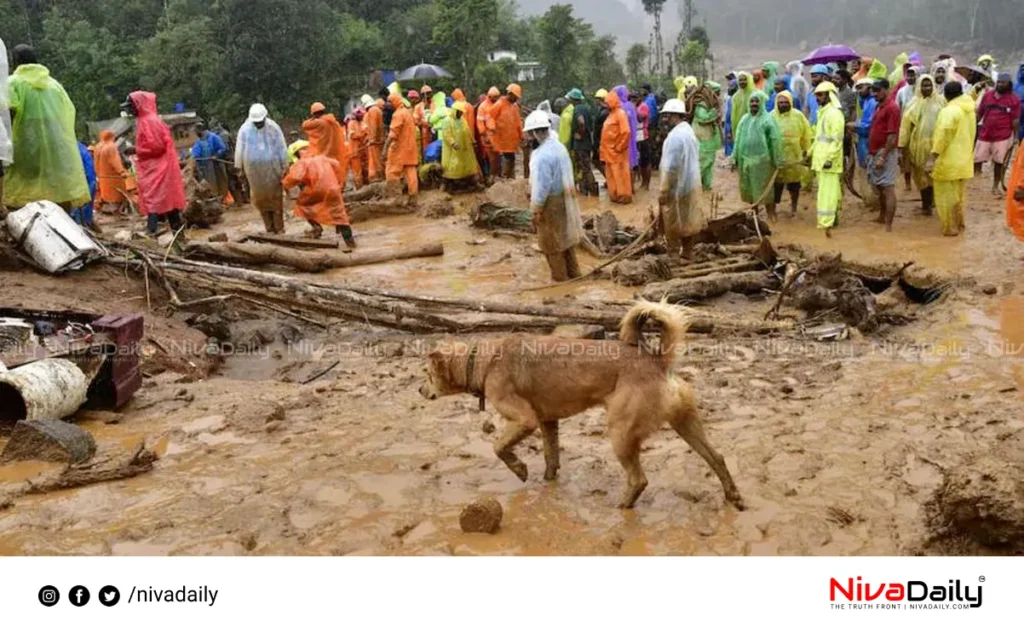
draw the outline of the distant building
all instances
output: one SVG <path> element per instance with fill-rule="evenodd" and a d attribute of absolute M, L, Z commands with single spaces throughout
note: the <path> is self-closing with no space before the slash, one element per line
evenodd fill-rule
<path fill-rule="evenodd" d="M 545 75 L 545 69 L 541 63 L 537 61 L 519 61 L 517 53 L 505 50 L 500 50 L 492 52 L 488 56 L 488 62 L 495 63 L 508 60 L 516 63 L 517 69 L 517 81 L 521 83 L 536 81 L 542 79 Z"/>

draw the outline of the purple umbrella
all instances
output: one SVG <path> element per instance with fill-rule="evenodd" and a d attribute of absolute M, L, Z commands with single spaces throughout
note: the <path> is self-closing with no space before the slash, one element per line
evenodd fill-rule
<path fill-rule="evenodd" d="M 843 45 L 829 45 L 814 50 L 807 58 L 801 61 L 806 65 L 821 64 L 852 61 L 860 59 L 860 55 L 851 47 Z"/>

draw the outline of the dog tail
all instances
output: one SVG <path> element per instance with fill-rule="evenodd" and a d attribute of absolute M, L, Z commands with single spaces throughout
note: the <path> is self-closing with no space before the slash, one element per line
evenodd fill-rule
<path fill-rule="evenodd" d="M 620 341 L 632 345 L 640 345 L 642 327 L 649 321 L 659 322 L 662 330 L 660 347 L 655 350 L 656 355 L 664 357 L 670 365 L 675 359 L 680 345 L 685 338 L 692 323 L 692 315 L 688 310 L 668 303 L 664 300 L 659 303 L 647 301 L 638 301 L 623 318 L 620 329 Z"/>

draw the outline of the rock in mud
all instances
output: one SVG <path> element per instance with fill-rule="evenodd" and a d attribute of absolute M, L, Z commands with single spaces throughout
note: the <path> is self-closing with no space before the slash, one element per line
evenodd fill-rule
<path fill-rule="evenodd" d="M 228 242 L 229 240 L 227 233 L 223 232 L 219 232 L 209 236 L 208 241 L 212 243 L 223 242 Z"/>
<path fill-rule="evenodd" d="M 0 458 L 0 463 L 27 460 L 35 460 L 75 464 L 89 461 L 96 453 L 96 442 L 89 433 L 77 426 L 58 420 L 32 420 L 18 422 Z"/>
<path fill-rule="evenodd" d="M 228 321 L 218 314 L 198 314 L 186 320 L 186 323 L 191 327 L 201 332 L 207 336 L 218 341 L 227 341 L 231 339 L 231 327 Z"/>
<path fill-rule="evenodd" d="M 612 280 L 619 284 L 627 287 L 641 286 L 671 279 L 673 275 L 669 258 L 663 255 L 647 255 L 638 259 L 629 259 L 616 264 L 612 271 Z"/>
<path fill-rule="evenodd" d="M 931 526 L 937 535 L 952 533 L 965 536 L 984 546 L 1003 548 L 1010 546 L 1019 547 L 1024 540 L 1024 467 L 988 455 L 945 474 L 944 484 L 926 506 Z"/>
<path fill-rule="evenodd" d="M 239 350 L 251 352 L 261 350 L 276 339 L 276 332 L 273 326 L 261 321 L 254 322 L 241 322 L 231 325 L 231 341 Z"/>
<path fill-rule="evenodd" d="M 489 497 L 467 505 L 463 510 L 460 516 L 460 526 L 464 533 L 482 533 L 493 534 L 498 531 L 503 517 L 503 509 L 501 505 L 496 499 Z"/>
<path fill-rule="evenodd" d="M 425 205 L 424 214 L 427 218 L 434 219 L 445 218 L 454 215 L 455 211 L 454 206 L 450 200 L 437 200 Z"/>

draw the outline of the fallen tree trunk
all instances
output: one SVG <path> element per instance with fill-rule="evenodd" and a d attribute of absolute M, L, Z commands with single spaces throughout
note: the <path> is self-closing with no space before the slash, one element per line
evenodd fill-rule
<path fill-rule="evenodd" d="M 231 243 L 195 243 L 189 245 L 185 252 L 190 256 L 224 262 L 249 265 L 265 265 L 269 264 L 289 267 L 304 272 L 315 273 L 334 268 L 344 268 L 412 258 L 442 256 L 444 252 L 442 243 L 436 243 L 391 250 L 347 253 L 335 253 L 327 251 L 304 251 L 265 244 Z"/>
<path fill-rule="evenodd" d="M 293 248 L 337 249 L 341 243 L 338 239 L 329 237 L 313 238 L 283 235 L 265 234 L 246 234 L 237 242 L 241 243 L 252 242 L 264 243 Z"/>
<path fill-rule="evenodd" d="M 357 202 L 362 202 L 374 199 L 380 199 L 386 197 L 388 192 L 388 187 L 386 182 L 382 181 L 380 182 L 370 183 L 363 187 L 356 190 L 344 193 L 343 199 L 346 204 Z"/>
<path fill-rule="evenodd" d="M 713 262 L 702 265 L 686 267 L 673 272 L 674 279 L 692 279 L 704 277 L 718 273 L 733 273 L 754 271 L 763 269 L 763 265 L 759 261 L 750 259 L 732 259 L 719 262 Z"/>
<path fill-rule="evenodd" d="M 769 225 L 756 217 L 756 225 L 754 215 L 746 211 L 737 211 L 727 216 L 709 221 L 706 229 L 699 234 L 696 239 L 696 243 L 717 243 L 724 244 L 740 242 L 752 237 L 759 237 L 758 226 L 760 230 L 760 236 L 767 236 L 772 234 Z"/>
<path fill-rule="evenodd" d="M 19 492 L 23 494 L 38 494 L 59 490 L 80 487 L 98 483 L 129 478 L 151 471 L 158 456 L 140 443 L 126 459 L 110 459 L 73 465 L 57 473 L 43 476 L 35 480 L 29 480 Z"/>
<path fill-rule="evenodd" d="M 364 202 L 355 202 L 346 205 L 350 222 L 354 223 L 367 221 L 375 217 L 382 217 L 413 214 L 417 211 L 417 207 L 409 204 L 405 199 L 386 199 L 384 200 L 372 200 Z"/>
<path fill-rule="evenodd" d="M 730 292 L 736 292 L 744 294 L 753 294 L 768 289 L 778 289 L 780 284 L 779 279 L 769 272 L 754 272 L 728 273 L 714 274 L 694 279 L 679 279 L 651 284 L 645 287 L 642 296 L 646 299 L 654 301 L 665 299 L 672 303 L 678 303 L 686 301 L 701 301 L 717 297 Z"/>

